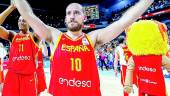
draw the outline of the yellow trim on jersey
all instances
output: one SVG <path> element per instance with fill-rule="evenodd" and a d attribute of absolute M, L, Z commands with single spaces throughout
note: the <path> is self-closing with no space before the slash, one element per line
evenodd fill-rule
<path fill-rule="evenodd" d="M 39 48 L 37 52 L 35 55 L 35 62 L 36 66 L 37 66 L 36 60 L 37 62 L 38 60 L 38 54 Z M 35 67 L 37 68 L 39 67 L 37 67 Z"/>
<path fill-rule="evenodd" d="M 18 34 L 15 34 L 11 42 L 12 43 L 14 39 L 15 39 Z"/>
<path fill-rule="evenodd" d="M 86 34 L 86 36 L 88 40 L 89 41 L 91 46 L 94 48 L 94 45 L 91 39 L 90 40 L 90 36 Z"/>
<path fill-rule="evenodd" d="M 31 39 L 32 39 L 34 44 L 39 48 L 39 45 L 35 42 L 33 38 L 33 34 L 29 33 L 27 34 L 30 35 Z"/>
<path fill-rule="evenodd" d="M 38 52 L 40 48 L 39 48 L 38 44 L 34 41 L 33 36 L 33 34 L 31 33 L 26 34 L 31 37 L 29 38 L 31 38 L 33 42 L 36 46 L 38 49 L 35 55 L 35 60 L 38 60 Z"/>
<path fill-rule="evenodd" d="M 69 39 L 73 41 L 76 41 L 80 39 L 84 36 L 84 33 L 74 40 L 75 39 L 73 39 L 65 33 L 63 34 Z"/>
<path fill-rule="evenodd" d="M 51 54 L 50 58 L 51 60 L 53 56 L 55 51 L 57 48 L 60 41 L 61 37 L 63 33 L 60 33 L 59 37 L 57 38 L 57 42 L 55 43 L 54 41 L 55 46 L 52 53 L 52 51 L 51 50 Z"/>

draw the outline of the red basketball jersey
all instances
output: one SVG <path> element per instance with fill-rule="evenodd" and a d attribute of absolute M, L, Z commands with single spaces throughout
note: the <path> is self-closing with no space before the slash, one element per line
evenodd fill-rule
<path fill-rule="evenodd" d="M 52 58 L 51 57 L 52 64 L 51 77 L 49 90 L 52 95 L 55 96 L 101 96 L 100 89 L 100 85 L 98 71 L 97 67 L 94 53 L 94 49 L 91 44 L 91 42 L 88 37 L 88 36 L 84 34 L 77 39 L 76 40 L 72 40 L 69 36 L 63 33 L 61 36 L 58 42 L 58 44 L 56 48 Z"/>
<path fill-rule="evenodd" d="M 38 50 L 38 68 L 36 70 L 37 75 L 37 79 L 38 83 L 37 81 L 38 86 L 37 84 L 38 90 L 38 95 L 41 91 L 42 92 L 47 88 L 46 83 L 45 74 L 44 70 L 43 66 L 44 68 L 44 63 L 43 56 L 41 48 Z"/>
<path fill-rule="evenodd" d="M 0 80 L 0 84 L 3 83 L 4 77 L 3 73 L 3 69 L 1 69 L 2 67 L 1 66 L 3 66 L 1 60 L 3 58 L 0 58 Z"/>
<path fill-rule="evenodd" d="M 134 62 L 135 62 L 135 66 L 137 73 L 138 77 L 138 81 L 139 93 L 144 93 L 155 96 L 166 96 L 165 83 L 163 74 L 162 69 L 162 58 L 161 54 L 160 56 L 149 55 L 151 56 L 133 56 Z"/>
<path fill-rule="evenodd" d="M 132 55 L 132 54 L 128 48 L 127 44 L 126 46 L 122 46 L 122 48 L 124 52 L 126 62 L 127 64 L 129 59 Z M 123 73 L 121 72 L 122 75 L 120 76 L 124 76 L 120 78 L 123 79 L 121 81 L 124 86 L 125 76 L 126 78 L 126 72 L 127 66 L 123 65 L 122 64 L 122 69 Z M 133 85 L 134 83 L 137 87 L 137 79 L 136 74 L 136 70 L 134 70 L 133 73 Z"/>
<path fill-rule="evenodd" d="M 127 45 L 126 46 L 122 46 L 122 48 L 124 52 L 126 62 L 128 62 L 129 58 L 133 55 L 132 54 L 128 48 Z"/>
<path fill-rule="evenodd" d="M 38 49 L 38 47 L 35 43 L 31 36 L 29 35 L 31 34 L 22 34 L 24 35 L 17 34 L 14 38 L 13 40 L 10 48 L 9 63 L 7 66 L 7 67 L 10 71 L 14 71 L 15 73 L 24 74 L 33 74 L 31 73 L 35 72 L 36 66 L 35 61 L 35 57 L 37 53 Z"/>

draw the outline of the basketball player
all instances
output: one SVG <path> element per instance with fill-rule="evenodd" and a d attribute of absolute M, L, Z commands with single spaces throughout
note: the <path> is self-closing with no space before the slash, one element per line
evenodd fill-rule
<path fill-rule="evenodd" d="M 142 15 L 148 7 L 152 4 L 154 0 L 141 0 L 134 6 L 128 10 L 121 19 L 113 23 L 107 27 L 102 29 L 96 30 L 87 34 L 83 33 L 82 30 L 82 26 L 84 21 L 84 17 L 83 8 L 80 4 L 76 3 L 72 3 L 67 6 L 66 11 L 65 23 L 66 23 L 68 29 L 66 33 L 63 33 L 57 29 L 46 25 L 38 18 L 35 15 L 28 4 L 26 0 L 14 0 L 17 8 L 23 17 L 35 31 L 41 38 L 45 39 L 52 44 L 55 45 L 53 54 L 51 58 L 52 63 L 50 87 L 49 88 L 49 92 L 54 96 L 101 96 L 100 89 L 100 85 L 97 67 L 95 59 L 94 50 L 94 48 L 98 47 L 105 43 L 110 41 L 116 37 L 127 27 L 132 23 L 138 19 L 138 17 Z"/>
<path fill-rule="evenodd" d="M 126 74 L 127 64 L 128 60 L 132 55 L 129 49 L 128 50 L 128 46 L 126 44 L 125 37 L 123 36 L 119 36 L 118 39 L 119 45 L 116 47 L 115 52 L 114 65 L 115 75 L 117 75 L 118 71 L 117 69 L 118 65 L 118 61 L 119 61 L 121 69 L 120 71 L 121 75 L 121 83 L 124 87 L 124 85 Z M 136 82 L 136 78 L 135 75 L 136 77 L 135 71 L 133 77 L 134 77 L 133 80 L 133 84 L 137 83 Z M 124 92 L 124 96 L 129 96 L 128 93 Z"/>
<path fill-rule="evenodd" d="M 13 3 L 9 6 L 9 7 L 0 14 L 0 25 L 4 22 L 8 15 L 16 8 Z M 1 56 L 0 60 L 1 59 L 0 62 L 1 60 L 0 64 L 1 66 L 0 71 L 0 90 L 3 88 L 1 86 L 3 86 L 4 73 L 3 69 L 2 65 L 3 66 L 2 64 L 4 63 L 2 62 L 3 58 L 2 57 L 5 55 L 2 55 Z M 3 53 L 1 51 L 1 55 Z M 3 48 L 3 50 L 4 50 L 4 49 Z"/>
<path fill-rule="evenodd" d="M 36 73 L 36 67 L 37 65 L 35 61 L 37 60 L 38 50 L 39 48 L 35 42 L 36 42 L 40 41 L 30 32 L 29 31 L 29 26 L 27 22 L 26 22 L 21 16 L 18 21 L 19 33 L 13 32 L 5 29 L 4 27 L 0 26 L 0 37 L 7 40 L 11 42 L 10 52 L 9 59 L 9 63 L 7 66 L 8 71 L 6 75 L 4 83 L 2 92 L 2 96 L 37 96 L 38 94 L 37 82 Z"/>

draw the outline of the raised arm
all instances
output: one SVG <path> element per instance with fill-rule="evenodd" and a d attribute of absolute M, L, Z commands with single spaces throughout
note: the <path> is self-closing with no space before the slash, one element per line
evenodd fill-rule
<path fill-rule="evenodd" d="M 15 5 L 17 8 L 22 17 L 26 20 L 31 27 L 31 29 L 32 27 L 35 33 L 39 35 L 41 39 L 51 40 L 53 37 L 52 37 L 55 33 L 56 39 L 57 37 L 60 33 L 61 32 L 57 30 L 57 29 L 49 27 L 40 20 L 33 12 L 31 8 L 26 0 L 14 0 L 15 4 Z"/>
<path fill-rule="evenodd" d="M 4 27 L 0 26 L 0 38 L 7 40 L 12 41 L 13 38 L 15 34 L 14 32 L 6 30 Z"/>
<path fill-rule="evenodd" d="M 0 14 L 0 25 L 4 22 L 7 17 L 15 8 L 15 7 L 12 3 L 9 7 Z"/>
<path fill-rule="evenodd" d="M 121 18 L 117 21 L 116 21 L 110 25 L 105 28 L 93 31 L 94 32 L 89 33 L 91 38 L 91 35 L 93 39 L 92 40 L 95 46 L 103 44 L 110 41 L 116 37 L 121 33 L 129 26 L 139 18 L 148 8 L 153 2 L 155 0 L 139 0 L 139 2 L 133 6 L 128 10 L 127 10 Z"/>

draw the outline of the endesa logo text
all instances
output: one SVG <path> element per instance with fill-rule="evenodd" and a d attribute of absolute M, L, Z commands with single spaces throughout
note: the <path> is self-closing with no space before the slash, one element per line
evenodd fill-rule
<path fill-rule="evenodd" d="M 22 60 L 26 61 L 24 60 L 30 60 L 31 58 L 31 56 L 19 56 L 17 57 L 13 57 L 12 60 L 14 61 L 18 60 L 16 61 L 24 61 Z"/>
<path fill-rule="evenodd" d="M 71 79 L 59 78 L 59 84 L 68 86 L 73 87 L 89 87 L 87 88 L 91 87 L 91 82 L 89 79 L 88 81 L 84 80 L 76 80 L 75 78 Z"/>
<path fill-rule="evenodd" d="M 156 72 L 157 71 L 156 68 L 154 68 L 143 66 L 139 66 L 139 71 L 143 71 L 152 72 Z"/>

